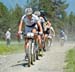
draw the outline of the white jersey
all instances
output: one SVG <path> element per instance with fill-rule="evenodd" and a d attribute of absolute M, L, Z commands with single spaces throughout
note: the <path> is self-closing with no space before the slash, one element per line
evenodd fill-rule
<path fill-rule="evenodd" d="M 8 30 L 5 35 L 6 37 L 6 39 L 11 39 L 11 34 Z"/>
<path fill-rule="evenodd" d="M 52 26 L 50 28 L 50 35 L 54 35 L 54 30 Z"/>
<path fill-rule="evenodd" d="M 43 17 L 39 17 L 41 23 L 44 23 L 45 21 Z"/>
<path fill-rule="evenodd" d="M 35 23 L 36 25 L 38 21 L 40 21 L 38 17 L 36 15 L 32 14 L 32 16 L 31 20 L 26 17 L 28 16 L 24 15 L 23 15 L 21 20 L 23 21 L 25 25 L 30 26 L 34 25 Z"/>

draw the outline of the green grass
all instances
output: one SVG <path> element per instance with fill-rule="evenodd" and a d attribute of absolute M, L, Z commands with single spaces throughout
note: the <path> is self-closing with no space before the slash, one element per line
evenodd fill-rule
<path fill-rule="evenodd" d="M 23 52 L 24 50 L 24 45 L 22 44 L 11 44 L 8 46 L 5 44 L 0 44 L 0 55 L 10 54 L 14 53 Z"/>
<path fill-rule="evenodd" d="M 69 50 L 66 57 L 66 61 L 65 72 L 75 72 L 75 49 L 74 48 L 70 50 Z"/>

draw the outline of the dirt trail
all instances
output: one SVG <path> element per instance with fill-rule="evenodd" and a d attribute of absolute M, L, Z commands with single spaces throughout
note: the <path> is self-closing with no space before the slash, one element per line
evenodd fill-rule
<path fill-rule="evenodd" d="M 24 60 L 24 54 L 16 54 L 5 56 L 0 56 L 0 72 L 63 72 L 63 69 L 65 57 L 65 52 L 71 48 L 74 47 L 74 42 L 70 42 L 66 43 L 62 48 L 59 44 L 60 43 L 55 42 L 57 43 L 54 43 L 50 50 L 50 51 L 45 52 L 43 57 L 40 57 L 40 60 L 38 60 L 33 64 L 35 65 L 32 65 L 29 69 L 27 66 L 25 61 Z"/>

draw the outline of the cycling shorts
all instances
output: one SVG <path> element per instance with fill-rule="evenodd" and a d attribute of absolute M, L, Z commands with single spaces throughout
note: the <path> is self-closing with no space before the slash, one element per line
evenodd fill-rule
<path fill-rule="evenodd" d="M 45 32 L 44 30 L 44 34 L 48 34 L 49 36 L 50 30 L 48 27 Z"/>

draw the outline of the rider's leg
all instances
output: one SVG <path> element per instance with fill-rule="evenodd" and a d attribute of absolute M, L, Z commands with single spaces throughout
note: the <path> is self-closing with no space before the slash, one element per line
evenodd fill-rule
<path fill-rule="evenodd" d="M 47 34 L 45 34 L 44 39 L 45 37 L 45 42 L 47 39 Z"/>
<path fill-rule="evenodd" d="M 40 35 L 36 36 L 36 34 L 34 37 L 37 42 L 38 42 L 40 50 L 42 49 L 41 37 Z M 36 29 L 35 28 L 31 31 L 34 33 L 36 33 Z"/>
<path fill-rule="evenodd" d="M 36 28 L 32 29 L 32 32 L 35 34 L 36 33 L 36 29 L 34 29 Z M 37 36 L 38 35 L 34 35 L 34 39 L 38 38 L 37 37 Z"/>
<path fill-rule="evenodd" d="M 43 55 L 43 51 L 42 40 L 40 35 L 38 35 L 38 39 L 39 47 L 39 55 L 42 56 Z"/>
<path fill-rule="evenodd" d="M 42 48 L 41 37 L 42 36 L 38 35 L 38 41 L 40 50 Z"/>
<path fill-rule="evenodd" d="M 45 48 L 45 40 L 44 33 L 43 33 L 42 37 L 41 40 L 42 38 L 42 43 L 43 43 L 42 47 Z"/>
<path fill-rule="evenodd" d="M 41 36 L 39 35 L 35 35 L 34 37 L 37 42 L 38 42 L 39 46 L 39 48 L 42 48 L 41 40 Z M 35 33 L 36 33 L 36 29 L 33 29 L 32 32 Z"/>

